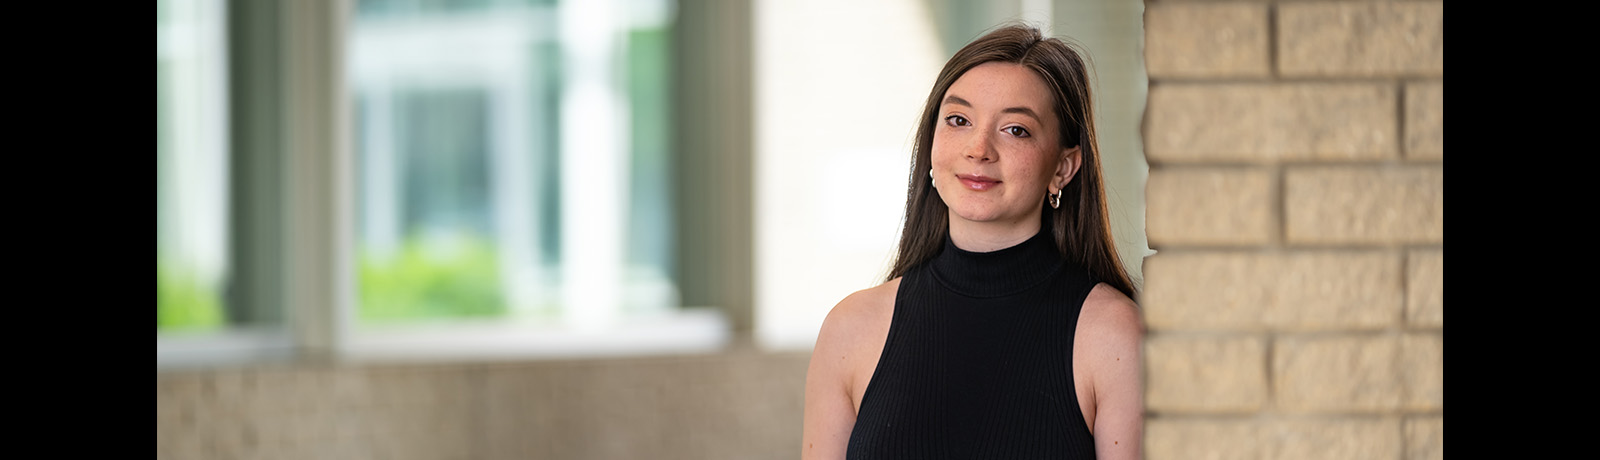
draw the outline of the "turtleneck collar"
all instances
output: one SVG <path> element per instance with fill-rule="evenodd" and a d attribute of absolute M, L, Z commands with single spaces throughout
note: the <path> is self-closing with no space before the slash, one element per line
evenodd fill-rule
<path fill-rule="evenodd" d="M 1012 247 L 984 253 L 963 250 L 957 247 L 947 234 L 943 250 L 931 262 L 932 271 L 941 284 L 959 294 L 976 298 L 1001 297 L 1018 293 L 1045 281 L 1063 265 L 1064 261 L 1057 251 L 1046 218 L 1037 234 L 1027 240 Z"/>

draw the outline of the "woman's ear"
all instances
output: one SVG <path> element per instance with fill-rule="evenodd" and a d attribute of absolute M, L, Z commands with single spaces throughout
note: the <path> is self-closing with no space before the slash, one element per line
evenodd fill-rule
<path fill-rule="evenodd" d="M 1057 191 L 1065 188 L 1075 176 L 1081 165 L 1082 161 L 1082 156 L 1081 145 L 1064 149 L 1053 181 Z"/>

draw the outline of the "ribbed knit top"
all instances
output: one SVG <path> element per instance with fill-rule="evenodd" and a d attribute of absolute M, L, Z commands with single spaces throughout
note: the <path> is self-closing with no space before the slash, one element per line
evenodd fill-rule
<path fill-rule="evenodd" d="M 887 459 L 1094 458 L 1094 445 L 1077 400 L 1072 371 L 1072 348 L 1076 322 L 1084 300 L 1095 283 L 1080 266 L 1065 261 L 1054 248 L 1047 227 L 1025 242 L 996 252 L 980 253 L 961 250 L 947 239 L 943 251 L 930 262 L 906 271 L 899 285 L 889 332 L 878 364 L 866 389 L 848 445 L 848 459 Z"/>

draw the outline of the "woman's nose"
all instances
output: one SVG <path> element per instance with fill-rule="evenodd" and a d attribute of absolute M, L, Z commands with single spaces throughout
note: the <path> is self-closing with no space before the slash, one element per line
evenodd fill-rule
<path fill-rule="evenodd" d="M 975 131 L 969 140 L 969 144 L 965 150 L 965 155 L 968 159 L 983 162 L 992 162 L 997 158 L 992 141 L 991 134 L 980 129 Z"/>

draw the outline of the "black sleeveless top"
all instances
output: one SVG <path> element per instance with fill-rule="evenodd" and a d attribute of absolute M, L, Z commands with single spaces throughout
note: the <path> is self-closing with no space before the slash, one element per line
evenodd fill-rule
<path fill-rule="evenodd" d="M 988 253 L 962 251 L 947 239 L 943 251 L 930 262 L 906 271 L 899 285 L 888 335 L 879 361 L 861 403 L 848 446 L 848 459 L 885 459 L 1094 458 L 1094 443 L 1077 401 L 1072 370 L 1072 345 L 1081 305 L 1096 282 L 1079 265 L 1063 261 L 1046 229 L 1017 246 Z"/>

